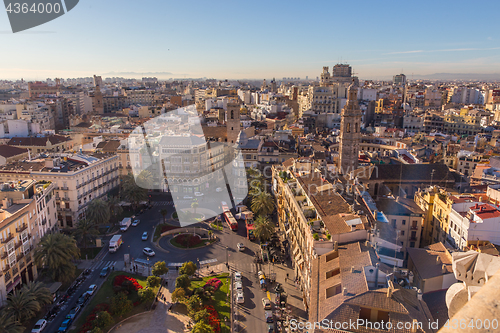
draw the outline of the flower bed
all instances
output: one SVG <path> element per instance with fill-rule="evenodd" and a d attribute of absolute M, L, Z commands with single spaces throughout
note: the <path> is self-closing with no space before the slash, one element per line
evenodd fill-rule
<path fill-rule="evenodd" d="M 209 313 L 210 315 L 208 319 L 208 323 L 213 329 L 215 333 L 219 333 L 220 331 L 220 321 L 219 316 L 217 312 L 213 306 L 209 305 L 210 306 L 205 306 L 205 308 Z"/>
<path fill-rule="evenodd" d="M 113 286 L 116 287 L 122 287 L 126 281 L 130 282 L 133 287 L 134 290 L 136 291 L 143 288 L 138 282 L 137 280 L 131 277 L 124 275 L 118 275 L 114 278 L 113 282 Z"/>
<path fill-rule="evenodd" d="M 80 333 L 85 333 L 93 329 L 93 322 L 96 318 L 96 316 L 99 312 L 104 311 L 110 312 L 109 311 L 109 304 L 105 303 L 101 303 L 97 305 L 87 317 L 85 322 L 82 326 L 79 332 Z"/>
<path fill-rule="evenodd" d="M 217 278 L 210 278 L 206 283 L 204 287 L 205 289 L 207 286 L 211 286 L 215 289 L 213 290 L 216 291 L 222 286 L 222 281 L 221 281 Z"/>
<path fill-rule="evenodd" d="M 164 232 L 180 228 L 181 227 L 169 225 L 162 225 L 161 228 L 161 233 L 165 233 Z"/>
<path fill-rule="evenodd" d="M 199 235 L 183 234 L 175 237 L 174 236 L 174 241 L 184 247 L 189 247 L 191 248 L 196 246 L 202 242 L 200 237 Z"/>

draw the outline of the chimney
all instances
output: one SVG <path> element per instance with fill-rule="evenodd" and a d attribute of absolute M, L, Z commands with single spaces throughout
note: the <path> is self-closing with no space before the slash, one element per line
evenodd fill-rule
<path fill-rule="evenodd" d="M 422 290 L 420 289 L 418 289 L 417 292 L 417 297 L 419 301 L 422 301 L 423 300 L 422 296 L 423 296 Z"/>
<path fill-rule="evenodd" d="M 446 264 L 442 264 L 442 274 L 446 274 L 447 272 Z"/>
<path fill-rule="evenodd" d="M 410 332 L 413 333 L 417 333 L 419 326 L 420 328 L 421 322 L 419 325 L 419 321 L 418 323 L 417 319 L 413 319 L 413 320 Z"/>
<path fill-rule="evenodd" d="M 439 256 L 437 256 L 436 259 L 436 264 L 441 264 L 441 261 Z"/>
<path fill-rule="evenodd" d="M 347 294 L 347 289 L 348 288 L 344 287 L 342 292 L 343 296 L 346 296 Z"/>
<path fill-rule="evenodd" d="M 370 244 L 368 240 L 365 241 L 365 245 L 367 248 Z"/>
<path fill-rule="evenodd" d="M 388 289 L 387 290 L 387 298 L 391 298 L 393 293 L 392 285 L 389 285 Z"/>
<path fill-rule="evenodd" d="M 474 209 L 478 209 L 478 203 L 476 203 L 474 207 Z"/>
<path fill-rule="evenodd" d="M 351 266 L 351 273 L 354 273 L 355 271 L 355 267 L 353 266 Z"/>
<path fill-rule="evenodd" d="M 54 162 L 52 158 L 49 157 L 45 159 L 45 167 L 48 168 L 53 168 L 54 166 Z"/>

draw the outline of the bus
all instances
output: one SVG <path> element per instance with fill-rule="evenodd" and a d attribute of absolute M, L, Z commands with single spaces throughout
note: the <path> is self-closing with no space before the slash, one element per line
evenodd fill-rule
<path fill-rule="evenodd" d="M 252 224 L 246 224 L 247 234 L 247 238 L 251 241 L 255 240 L 254 227 L 254 225 Z"/>
<path fill-rule="evenodd" d="M 238 225 L 237 221 L 234 217 L 230 211 L 226 211 L 225 213 L 224 211 L 224 217 L 228 225 L 231 229 L 231 230 L 236 231 L 238 230 Z"/>

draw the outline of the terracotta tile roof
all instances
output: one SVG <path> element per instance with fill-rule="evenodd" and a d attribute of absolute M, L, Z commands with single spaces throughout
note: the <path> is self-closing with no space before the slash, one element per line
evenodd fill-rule
<path fill-rule="evenodd" d="M 434 277 L 443 275 L 443 263 L 445 266 L 445 274 L 453 273 L 452 266 L 452 256 L 446 249 L 442 242 L 432 244 L 423 249 L 419 248 L 407 248 L 408 254 L 416 270 L 422 279 L 428 279 Z M 439 256 L 439 262 L 437 259 Z"/>
<path fill-rule="evenodd" d="M 25 148 L 20 148 L 12 146 L 6 145 L 0 145 L 0 156 L 7 158 L 27 153 L 29 151 Z"/>
<path fill-rule="evenodd" d="M 8 145 L 19 146 L 41 146 L 45 147 L 47 145 L 47 141 L 50 141 L 54 145 L 72 140 L 68 137 L 57 135 L 51 135 L 44 137 L 16 137 L 11 139 L 8 143 Z"/>

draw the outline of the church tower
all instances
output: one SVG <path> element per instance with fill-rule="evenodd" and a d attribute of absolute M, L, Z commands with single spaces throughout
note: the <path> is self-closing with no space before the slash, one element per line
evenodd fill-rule
<path fill-rule="evenodd" d="M 240 132 L 240 103 L 239 99 L 235 98 L 231 98 L 227 104 L 226 118 L 227 138 L 228 144 L 236 144 L 238 136 Z"/>
<path fill-rule="evenodd" d="M 353 81 L 353 83 L 348 87 L 348 100 L 341 113 L 340 147 L 339 151 L 340 159 L 339 163 L 340 171 L 343 175 L 345 175 L 358 168 L 358 156 L 360 143 L 361 139 L 360 128 L 362 114 L 357 101 L 357 94 L 358 90 Z"/>

